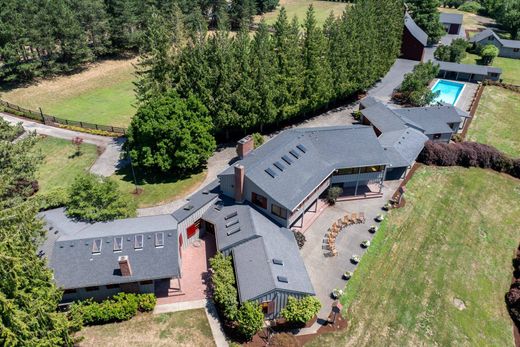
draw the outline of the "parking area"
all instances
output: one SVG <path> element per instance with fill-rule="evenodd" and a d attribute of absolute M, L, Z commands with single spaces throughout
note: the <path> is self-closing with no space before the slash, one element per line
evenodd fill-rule
<path fill-rule="evenodd" d="M 334 288 L 343 289 L 346 283 L 342 276 L 345 271 L 354 271 L 356 266 L 349 261 L 353 254 L 360 255 L 362 261 L 362 256 L 366 250 L 360 246 L 363 241 L 372 239 L 373 234 L 368 231 L 371 225 L 377 225 L 375 218 L 383 212 L 382 207 L 388 201 L 399 186 L 401 181 L 385 181 L 383 189 L 383 197 L 363 200 L 341 201 L 324 209 L 309 228 L 305 232 L 306 242 L 301 251 L 306 267 L 317 295 L 322 304 L 322 308 L 317 318 L 326 319 L 331 309 L 332 299 L 330 295 Z M 366 222 L 362 224 L 355 224 L 344 228 L 339 234 L 336 240 L 336 249 L 339 253 L 335 256 L 330 256 L 327 246 L 326 239 L 327 231 L 334 222 L 348 214 L 363 212 L 366 218 Z"/>

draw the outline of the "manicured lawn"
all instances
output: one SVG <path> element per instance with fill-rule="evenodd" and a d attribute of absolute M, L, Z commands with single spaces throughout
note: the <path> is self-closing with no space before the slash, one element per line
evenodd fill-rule
<path fill-rule="evenodd" d="M 345 305 L 349 327 L 344 331 L 323 335 L 310 342 L 310 346 L 513 346 L 512 323 L 504 305 L 504 295 L 510 284 L 512 267 L 511 260 L 518 243 L 518 221 L 520 217 L 520 180 L 482 169 L 444 168 L 426 167 L 419 170 L 407 186 L 407 204 L 403 209 L 392 211 L 386 225 L 377 232 L 375 240 L 348 284 L 342 301 Z"/>
<path fill-rule="evenodd" d="M 143 191 L 139 194 L 134 194 L 135 187 L 130 168 L 128 167 L 111 177 L 119 184 L 120 190 L 126 194 L 131 194 L 133 198 L 140 208 L 152 206 L 166 203 L 181 197 L 195 190 L 202 183 L 206 176 L 206 172 L 195 174 L 188 177 L 184 177 L 177 179 L 158 179 L 154 180 L 150 178 L 146 179 L 142 178 L 137 170 L 136 174 L 139 188 Z"/>
<path fill-rule="evenodd" d="M 40 150 L 45 157 L 37 172 L 37 178 L 40 188 L 40 192 L 44 193 L 59 187 L 67 188 L 78 174 L 88 171 L 97 158 L 97 150 L 95 145 L 85 144 L 81 144 L 81 155 L 75 155 L 77 147 L 67 140 L 49 137 L 42 137 L 36 145 L 36 150 Z"/>
<path fill-rule="evenodd" d="M 296 16 L 301 24 L 305 18 L 306 12 L 310 4 L 313 4 L 315 12 L 316 18 L 318 24 L 323 24 L 332 10 L 336 16 L 341 15 L 347 5 L 346 3 L 326 1 L 306 0 L 280 0 L 280 6 L 275 11 L 264 14 L 264 17 L 267 24 L 273 24 L 276 20 L 280 9 L 283 5 L 286 9 L 289 20 Z M 257 16 L 254 22 L 259 22 L 262 16 Z"/>
<path fill-rule="evenodd" d="M 215 345 L 207 318 L 204 309 L 198 309 L 186 311 L 154 315 L 150 313 L 146 314 L 140 314 L 128 321 L 98 326 L 86 327 L 79 332 L 77 336 L 84 336 L 84 340 L 78 345 L 87 347 L 92 346 L 114 347 L 119 346 L 176 346 L 181 347 L 202 346 L 209 347 Z"/>
<path fill-rule="evenodd" d="M 98 63 L 80 73 L 68 76 L 63 76 L 24 88 L 19 88 L 8 92 L 2 95 L 2 99 L 27 108 L 35 110 L 41 107 L 44 113 L 72 120 L 124 127 L 128 126 L 135 110 L 132 105 L 135 100 L 133 88 L 134 74 L 134 69 L 133 65 L 137 60 L 111 60 Z"/>
<path fill-rule="evenodd" d="M 498 67 L 503 70 L 501 77 L 505 83 L 509 83 L 513 84 L 520 85 L 520 59 L 514 59 L 508 58 L 498 57 L 493 60 L 492 66 Z M 479 59 L 477 55 L 468 53 L 466 58 L 461 63 L 468 64 L 476 64 Z"/>
<path fill-rule="evenodd" d="M 485 88 L 474 119 L 471 124 L 468 135 L 468 140 L 489 144 L 514 157 L 520 157 L 520 94 L 500 87 L 487 86 Z"/>

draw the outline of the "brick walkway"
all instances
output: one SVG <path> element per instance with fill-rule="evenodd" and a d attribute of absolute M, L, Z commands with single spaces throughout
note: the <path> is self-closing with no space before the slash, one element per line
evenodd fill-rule
<path fill-rule="evenodd" d="M 182 270 L 181 268 L 182 277 L 180 280 L 180 290 L 178 280 L 164 281 L 156 285 L 157 304 L 160 305 L 206 299 L 210 297 L 208 290 L 207 283 L 209 279 L 208 266 L 208 260 L 216 253 L 215 240 L 213 235 L 206 235 L 203 240 L 197 241 L 182 251 Z"/>

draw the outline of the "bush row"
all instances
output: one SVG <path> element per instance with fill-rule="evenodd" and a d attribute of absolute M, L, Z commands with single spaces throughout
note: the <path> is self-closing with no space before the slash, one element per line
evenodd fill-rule
<path fill-rule="evenodd" d="M 91 299 L 72 304 L 68 313 L 70 319 L 78 327 L 85 325 L 96 325 L 128 320 L 137 314 L 138 311 L 145 312 L 152 311 L 156 304 L 156 298 L 154 294 L 141 294 L 125 293 L 121 292 L 109 299 L 99 302 L 95 302 Z"/>
<path fill-rule="evenodd" d="M 428 141 L 418 158 L 418 161 L 427 165 L 450 166 L 477 167 L 491 169 L 498 172 L 503 172 L 520 179 L 520 158 L 513 159 L 491 146 L 474 142 L 448 143 L 450 144 L 440 143 L 436 143 Z"/>

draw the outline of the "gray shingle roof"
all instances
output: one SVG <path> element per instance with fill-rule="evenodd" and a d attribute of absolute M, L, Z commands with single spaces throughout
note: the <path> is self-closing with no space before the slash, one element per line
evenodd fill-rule
<path fill-rule="evenodd" d="M 412 35 L 424 46 L 428 45 L 427 44 L 428 39 L 428 35 L 418 26 L 408 13 L 406 14 L 405 15 L 405 26 Z"/>
<path fill-rule="evenodd" d="M 509 40 L 500 38 L 492 29 L 486 29 L 478 33 L 471 38 L 470 38 L 469 42 L 473 43 L 477 43 L 489 37 L 490 36 L 494 36 L 495 40 L 496 40 L 503 46 L 509 48 L 520 48 L 520 40 Z"/>
<path fill-rule="evenodd" d="M 512 48 L 520 48 L 520 40 L 511 40 L 501 39 L 501 43 L 505 46 L 503 47 Z"/>
<path fill-rule="evenodd" d="M 435 62 L 439 64 L 440 70 L 457 72 L 464 73 L 482 75 L 486 76 L 490 73 L 502 73 L 502 69 L 500 68 L 489 66 L 470 64 L 462 64 L 450 62 L 437 61 Z"/>
<path fill-rule="evenodd" d="M 460 24 L 460 26 L 463 22 L 463 16 L 462 14 L 450 13 L 440 13 L 440 21 L 441 23 L 454 24 Z"/>
<path fill-rule="evenodd" d="M 314 290 L 298 248 L 296 241 L 292 232 L 285 228 L 280 228 L 279 231 L 267 234 L 263 237 L 254 239 L 233 248 L 233 257 L 240 302 L 257 298 L 274 290 L 279 290 L 304 294 L 315 295 Z M 278 280 L 278 276 L 287 277 L 287 283 Z M 274 264 L 273 259 L 282 260 L 283 265 Z"/>
<path fill-rule="evenodd" d="M 250 180 L 266 193 L 279 205 L 292 210 L 328 176 L 334 169 L 378 165 L 383 165 L 387 163 L 387 158 L 371 127 L 354 125 L 356 126 L 347 126 L 293 129 L 284 131 L 252 152 L 238 163 L 244 165 L 246 179 Z M 293 162 L 290 166 L 282 160 L 282 156 L 289 156 Z M 280 162 L 284 167 L 283 172 L 274 166 L 274 162 Z M 276 174 L 274 178 L 265 171 L 269 168 Z M 305 149 L 305 153 L 296 146 L 303 145 Z M 299 157 L 292 156 L 291 151 Z"/>
<path fill-rule="evenodd" d="M 405 121 L 404 121 L 387 106 L 381 103 L 376 103 L 371 106 L 365 109 L 361 110 L 363 116 L 367 118 L 374 126 L 382 132 L 387 132 L 394 131 L 403 130 L 407 128 Z"/>
<path fill-rule="evenodd" d="M 461 121 L 460 110 L 452 106 L 432 106 L 430 107 L 404 108 L 394 109 L 393 111 L 397 114 L 410 120 L 421 127 L 424 131 L 425 134 L 448 133 L 452 132 L 452 130 L 447 123 L 460 123 Z"/>
<path fill-rule="evenodd" d="M 46 223 L 48 237 L 42 248 L 46 253 L 50 266 L 53 270 L 56 284 L 64 289 L 132 282 L 136 281 L 175 277 L 180 275 L 178 259 L 177 221 L 170 215 L 166 215 L 132 218 L 104 223 L 96 223 L 90 224 L 73 222 L 66 217 L 63 208 L 44 212 L 41 215 Z M 119 274 L 118 256 L 128 255 L 132 271 L 132 276 L 124 277 Z M 123 247 L 121 252 L 113 252 L 114 236 L 123 236 Z M 134 238 L 135 234 L 143 234 L 143 248 L 139 250 L 134 250 Z M 164 232 L 164 247 L 155 247 L 155 236 L 157 232 Z M 102 239 L 101 253 L 97 254 L 92 254 L 92 246 L 95 239 Z"/>
<path fill-rule="evenodd" d="M 220 191 L 220 186 L 218 180 L 214 180 L 206 186 L 193 194 L 188 198 L 186 203 L 180 208 L 173 212 L 172 215 L 179 223 L 189 217 L 201 208 L 209 203 L 213 200 L 217 199 Z"/>
<path fill-rule="evenodd" d="M 384 148 L 392 167 L 402 167 L 411 165 L 415 160 L 424 147 L 424 143 L 429 139 L 422 132 L 408 127 L 407 129 L 383 133 L 379 136 L 379 141 Z"/>

